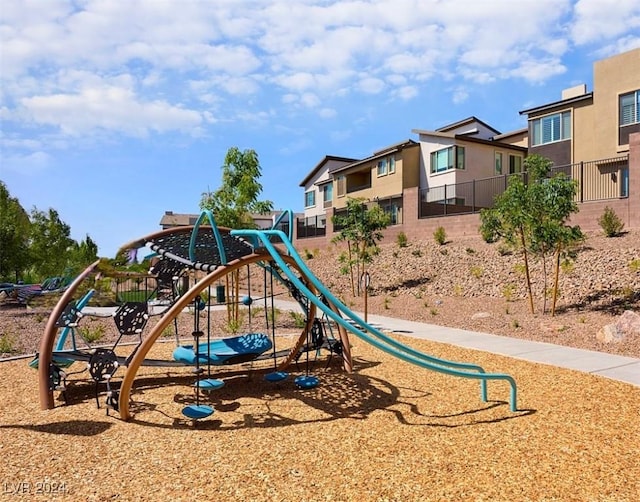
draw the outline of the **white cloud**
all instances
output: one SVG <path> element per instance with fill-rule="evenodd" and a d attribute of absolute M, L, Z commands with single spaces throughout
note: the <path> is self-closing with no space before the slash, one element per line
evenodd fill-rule
<path fill-rule="evenodd" d="M 392 96 L 396 97 L 401 100 L 407 101 L 415 97 L 419 94 L 419 89 L 415 86 L 410 85 L 406 85 L 395 89 L 391 92 Z"/>
<path fill-rule="evenodd" d="M 2 168 L 24 175 L 35 175 L 47 169 L 51 162 L 51 158 L 49 154 L 40 150 L 38 150 L 25 154 L 21 154 L 17 153 L 3 157 Z"/>
<path fill-rule="evenodd" d="M 550 59 L 545 61 L 535 60 L 524 60 L 515 68 L 510 71 L 510 76 L 517 78 L 519 77 L 534 83 L 539 83 L 544 81 L 551 77 L 560 75 L 566 72 L 566 68 L 558 59 Z"/>
<path fill-rule="evenodd" d="M 356 83 L 356 88 L 362 92 L 366 94 L 378 94 L 385 89 L 385 85 L 384 81 L 380 79 L 367 76 L 365 76 Z"/>
<path fill-rule="evenodd" d="M 326 119 L 330 119 L 335 117 L 339 114 L 338 113 L 335 109 L 331 108 L 321 108 L 319 111 L 319 116 L 322 118 Z"/>
<path fill-rule="evenodd" d="M 575 21 L 571 29 L 571 34 L 575 43 L 579 45 L 591 43 L 606 39 L 611 40 L 627 33 L 635 33 L 636 39 L 640 23 L 640 3 L 636 0 L 579 0 L 574 7 Z"/>
<path fill-rule="evenodd" d="M 165 101 L 159 100 L 145 102 L 139 99 L 131 89 L 109 85 L 93 87 L 86 86 L 78 92 L 65 94 L 61 93 L 23 98 L 21 104 L 36 124 L 55 127 L 72 136 L 85 135 L 95 130 L 116 131 L 132 136 L 145 137 L 152 131 L 162 133 L 172 130 L 190 133 L 203 123 L 199 112 L 172 105 Z"/>
<path fill-rule="evenodd" d="M 248 121 L 252 124 L 266 124 L 272 117 L 294 115 L 304 109 L 312 109 L 322 117 L 333 118 L 342 111 L 339 100 L 385 94 L 385 100 L 410 100 L 433 90 L 436 83 L 446 82 L 453 104 L 473 99 L 473 87 L 453 84 L 460 80 L 487 86 L 504 79 L 541 83 L 566 71 L 564 59 L 573 46 L 597 42 L 601 52 L 613 53 L 639 46 L 640 4 L 637 0 L 449 0 L 445 2 L 413 0 L 310 0 L 295 2 L 280 0 L 218 0 L 214 8 L 206 1 L 171 2 L 165 1 L 48 0 L 44 9 L 41 0 L 4 0 L 0 15 L 0 40 L 2 51 L 0 108 L 2 116 L 22 127 L 37 125 L 56 128 L 76 139 L 98 131 L 139 137 L 172 131 L 198 136 L 223 121 Z"/>
<path fill-rule="evenodd" d="M 452 100 L 454 104 L 460 104 L 466 101 L 469 97 L 469 90 L 465 87 L 459 86 L 454 89 L 452 95 Z"/>

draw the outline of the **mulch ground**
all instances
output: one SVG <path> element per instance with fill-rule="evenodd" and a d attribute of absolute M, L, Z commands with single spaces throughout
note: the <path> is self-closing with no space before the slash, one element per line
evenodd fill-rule
<path fill-rule="evenodd" d="M 194 425 L 183 417 L 180 409 L 193 401 L 193 375 L 188 368 L 143 368 L 137 376 L 131 408 L 134 418 L 127 423 L 95 406 L 93 385 L 85 373 L 73 376 L 68 392 L 68 405 L 58 398 L 55 410 L 39 410 L 36 371 L 27 368 L 27 359 L 0 363 L 0 479 L 3 499 L 53 500 L 393 501 L 466 500 L 517 501 L 521 500 L 638 501 L 640 490 L 640 388 L 596 376 L 420 340 L 402 338 L 406 343 L 435 356 L 481 364 L 487 371 L 511 373 L 518 383 L 518 412 L 508 410 L 509 387 L 503 382 L 489 382 L 489 403 L 480 401 L 479 382 L 433 373 L 399 361 L 356 339 L 352 341 L 356 365 L 353 374 L 344 374 L 335 360 L 326 371 L 322 360 L 312 370 L 321 380 L 320 386 L 304 391 L 294 388 L 293 377 L 275 385 L 261 379 L 266 367 L 229 367 L 220 374 L 227 384 L 204 400 L 217 408 L 213 416 Z M 156 345 L 153 356 L 169 357 L 172 343 Z"/>

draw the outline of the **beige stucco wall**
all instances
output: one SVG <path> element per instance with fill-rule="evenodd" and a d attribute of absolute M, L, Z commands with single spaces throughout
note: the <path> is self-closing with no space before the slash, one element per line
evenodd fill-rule
<path fill-rule="evenodd" d="M 594 83 L 593 128 L 595 137 L 593 154 L 589 157 L 594 159 L 614 157 L 621 153 L 626 153 L 629 149 L 627 144 L 618 148 L 619 102 L 619 95 L 640 89 L 640 48 L 594 62 Z"/>
<path fill-rule="evenodd" d="M 337 197 L 337 187 L 334 186 L 334 195 L 333 204 L 336 209 L 346 208 L 347 198 L 361 198 L 372 200 L 376 197 L 381 198 L 400 195 L 407 186 L 417 186 L 418 182 L 419 162 L 419 146 L 407 148 L 390 155 L 395 155 L 395 173 L 377 176 L 377 159 L 357 167 L 358 172 L 365 170 L 369 171 L 371 175 L 371 187 L 353 192 L 347 193 L 342 197 Z"/>

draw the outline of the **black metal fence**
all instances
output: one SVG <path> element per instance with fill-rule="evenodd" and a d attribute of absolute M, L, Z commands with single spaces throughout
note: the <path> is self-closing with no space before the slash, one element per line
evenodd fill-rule
<path fill-rule="evenodd" d="M 476 213 L 482 209 L 492 207 L 496 197 L 505 191 L 511 177 L 518 176 L 528 183 L 528 174 L 523 172 L 428 188 L 419 190 L 418 215 L 419 219 L 452 215 Z M 629 156 L 618 157 L 559 166 L 551 168 L 551 174 L 563 173 L 577 182 L 576 203 L 629 197 Z M 328 214 L 296 219 L 297 239 L 326 236 L 326 219 L 331 216 Z M 395 201 L 398 207 L 402 207 L 402 198 L 400 197 Z M 340 231 L 338 227 L 334 226 L 334 232 Z"/>
<path fill-rule="evenodd" d="M 300 239 L 305 238 L 325 236 L 326 234 L 326 216 L 322 215 L 323 216 L 317 216 L 301 218 L 297 218 L 296 221 L 297 229 L 296 238 Z"/>
<path fill-rule="evenodd" d="M 464 182 L 421 189 L 419 193 L 419 218 L 439 217 L 449 215 L 475 213 L 484 208 L 489 208 L 493 206 L 495 198 L 506 190 L 511 177 L 520 176 L 526 184 L 528 180 L 527 172 L 523 172 Z M 569 178 L 577 181 L 577 189 L 576 202 L 585 202 L 629 197 L 629 181 L 628 156 L 619 157 L 579 163 L 551 168 L 552 174 L 563 173 Z"/>

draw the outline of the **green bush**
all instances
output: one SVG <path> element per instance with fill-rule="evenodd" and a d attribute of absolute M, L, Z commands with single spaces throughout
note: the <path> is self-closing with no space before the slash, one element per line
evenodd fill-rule
<path fill-rule="evenodd" d="M 435 230 L 433 235 L 436 242 L 440 245 L 444 245 L 447 241 L 446 236 L 446 232 L 444 228 L 445 227 L 440 226 Z"/>
<path fill-rule="evenodd" d="M 598 223 L 604 232 L 607 237 L 615 237 L 620 235 L 624 227 L 624 224 L 615 212 L 614 210 L 607 206 L 606 206 L 603 213 L 598 220 Z"/>
<path fill-rule="evenodd" d="M 397 236 L 397 243 L 400 248 L 402 248 L 407 247 L 408 243 L 408 241 L 407 237 L 405 233 L 401 231 Z"/>
<path fill-rule="evenodd" d="M 294 322 L 294 326 L 297 328 L 301 328 L 305 327 L 306 323 L 306 316 L 302 313 L 301 312 L 289 311 L 290 314 Z"/>
<path fill-rule="evenodd" d="M 12 335 L 7 333 L 0 334 L 0 354 L 9 354 L 15 352 L 15 339 Z"/>
<path fill-rule="evenodd" d="M 105 333 L 106 329 L 103 325 L 99 324 L 93 327 L 89 326 L 79 327 L 78 331 L 81 337 L 89 344 L 96 342 L 103 338 Z"/>

